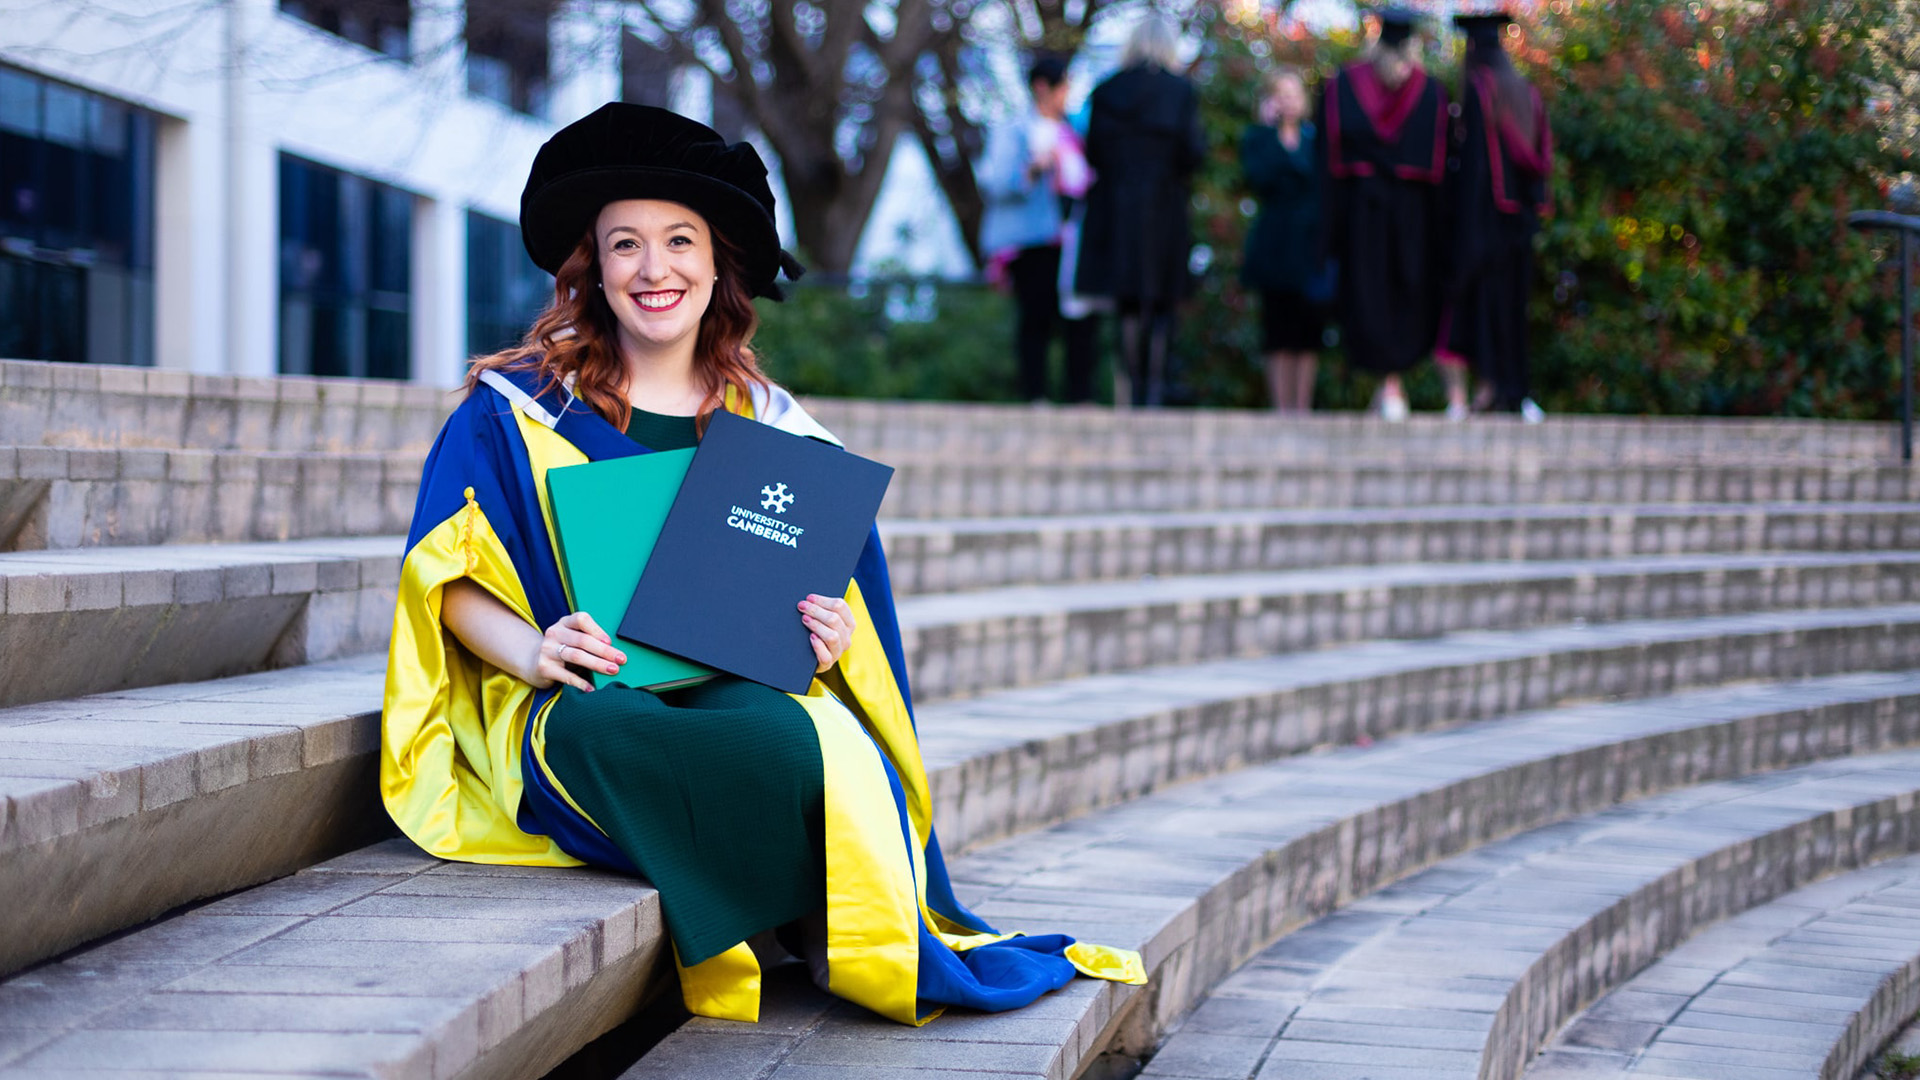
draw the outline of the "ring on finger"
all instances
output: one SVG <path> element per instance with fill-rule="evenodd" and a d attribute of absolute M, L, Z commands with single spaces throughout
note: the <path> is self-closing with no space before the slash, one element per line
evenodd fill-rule
<path fill-rule="evenodd" d="M 565 658 L 565 653 L 571 646 L 567 644 L 561 644 L 556 652 L 556 659 L 562 663 L 566 663 Z"/>

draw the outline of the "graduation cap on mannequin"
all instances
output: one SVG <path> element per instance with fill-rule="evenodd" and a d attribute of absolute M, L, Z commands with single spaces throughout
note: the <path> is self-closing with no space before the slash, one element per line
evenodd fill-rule
<path fill-rule="evenodd" d="M 1422 16 L 1412 9 L 1395 5 L 1374 8 L 1373 13 L 1380 22 L 1379 41 L 1386 46 L 1399 46 L 1411 36 Z"/>
<path fill-rule="evenodd" d="M 1483 13 L 1454 15 L 1453 21 L 1467 37 L 1469 48 L 1478 51 L 1496 51 L 1502 49 L 1501 35 L 1506 25 L 1514 21 L 1504 9 Z"/>
<path fill-rule="evenodd" d="M 660 199 L 688 205 L 740 250 L 744 280 L 752 295 L 783 299 L 776 278 L 783 270 L 790 281 L 802 275 L 805 268 L 780 247 L 774 217 L 775 202 L 762 158 L 748 142 L 730 144 L 712 128 L 663 108 L 614 101 L 558 131 L 537 152 L 520 202 L 520 222 L 524 247 L 537 266 L 555 274 L 609 202 L 631 199 Z"/>

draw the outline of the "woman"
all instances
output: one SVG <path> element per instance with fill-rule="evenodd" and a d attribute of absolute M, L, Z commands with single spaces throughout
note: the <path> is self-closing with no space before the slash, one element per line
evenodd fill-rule
<path fill-rule="evenodd" d="M 1442 253 L 1442 183 L 1445 168 L 1448 103 L 1444 89 L 1420 67 L 1415 12 L 1392 7 L 1379 10 L 1380 32 L 1361 60 L 1342 68 L 1323 93 L 1318 127 L 1325 137 L 1327 252 L 1340 266 L 1336 305 L 1345 354 L 1353 366 L 1381 377 L 1373 408 L 1386 420 L 1405 420 L 1409 407 L 1400 376 L 1434 350 L 1439 311 L 1435 266 Z"/>
<path fill-rule="evenodd" d="M 1310 412 L 1319 349 L 1324 331 L 1324 281 L 1318 254 L 1319 188 L 1315 154 L 1316 128 L 1306 119 L 1311 105 L 1304 79 L 1295 68 L 1282 67 L 1270 74 L 1258 124 L 1249 125 L 1241 137 L 1240 160 L 1249 186 L 1261 207 L 1248 233 L 1241 283 L 1260 294 L 1265 368 L 1275 408 L 1280 413 Z"/>
<path fill-rule="evenodd" d="M 1056 57 L 1042 55 L 1028 70 L 1032 112 L 993 129 L 979 173 L 979 187 L 986 203 L 980 227 L 981 246 L 1006 267 L 1017 310 L 1016 348 L 1022 398 L 1036 403 L 1048 400 L 1048 357 L 1056 323 L 1062 326 L 1066 358 L 1065 401 L 1072 403 L 1090 401 L 1097 324 L 1089 316 L 1065 317 L 1059 288 L 1064 224 L 1063 204 L 1085 193 L 1084 163 L 1076 135 L 1065 119 L 1069 87 L 1066 62 Z"/>
<path fill-rule="evenodd" d="M 1503 12 L 1454 17 L 1467 36 L 1461 123 L 1462 140 L 1451 185 L 1452 231 L 1449 274 L 1452 297 L 1444 348 L 1472 363 L 1483 381 L 1478 404 L 1482 411 L 1519 412 L 1527 422 L 1539 422 L 1545 415 L 1529 397 L 1527 308 L 1533 277 L 1533 237 L 1550 205 L 1547 182 L 1552 160 L 1552 134 L 1539 92 L 1516 70 L 1500 39 L 1511 18 Z"/>
<path fill-rule="evenodd" d="M 1138 957 L 1056 937 L 1004 940 L 953 899 L 933 832 L 882 552 L 872 538 L 845 597 L 797 597 L 796 632 L 810 635 L 820 674 L 806 695 L 789 695 L 725 675 L 686 691 L 592 690 L 586 672 L 613 672 L 627 659 L 605 631 L 569 605 L 554 556 L 544 485 L 548 468 L 695 444 L 713 410 L 724 408 L 799 435 L 833 439 L 757 368 L 751 348 L 754 296 L 779 297 L 776 274 L 801 270 L 778 246 L 766 171 L 755 150 L 665 110 L 613 103 L 557 133 L 537 154 L 521 203 L 522 237 L 535 263 L 555 274 L 555 299 L 518 348 L 482 359 L 428 459 L 402 570 L 383 721 L 382 795 L 397 824 L 429 853 L 470 862 L 562 866 L 590 863 L 642 874 L 657 886 L 690 1011 L 719 1018 L 756 1019 L 760 970 L 747 938 L 782 929 L 832 991 L 902 1023 L 923 1023 L 948 1003 L 990 1010 L 1017 1007 L 1083 971 L 1139 977 Z"/>
<path fill-rule="evenodd" d="M 1086 156 L 1096 178 L 1088 194 L 1077 265 L 1076 292 L 1113 299 L 1119 314 L 1121 361 L 1115 365 L 1115 404 L 1158 405 L 1164 403 L 1175 306 L 1189 294 L 1188 265 L 1191 236 L 1189 213 L 1191 175 L 1204 156 L 1204 138 L 1199 122 L 1197 91 L 1178 71 L 1177 37 L 1170 21 L 1150 14 L 1132 31 L 1122 55 L 1121 70 L 1097 87 L 1091 94 Z"/>

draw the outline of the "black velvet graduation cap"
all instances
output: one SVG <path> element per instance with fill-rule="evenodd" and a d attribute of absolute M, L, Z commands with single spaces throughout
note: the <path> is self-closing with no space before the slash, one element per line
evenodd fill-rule
<path fill-rule="evenodd" d="M 1379 40 L 1386 46 L 1397 46 L 1409 38 L 1421 17 L 1420 13 L 1405 7 L 1393 5 L 1375 8 L 1373 12 L 1380 22 Z"/>
<path fill-rule="evenodd" d="M 797 260 L 780 248 L 774 217 L 775 202 L 760 154 L 747 142 L 730 144 L 710 127 L 663 108 L 614 101 L 558 131 L 537 152 L 521 198 L 520 219 L 523 242 L 535 264 L 555 274 L 608 202 L 630 199 L 661 199 L 691 206 L 741 251 L 746 284 L 753 295 L 783 299 L 775 277 L 783 270 L 791 281 L 805 272 Z"/>
<path fill-rule="evenodd" d="M 1470 46 L 1479 50 L 1497 50 L 1502 48 L 1501 34 L 1505 26 L 1514 20 L 1506 11 L 1497 10 L 1492 12 L 1473 14 L 1459 14 L 1454 16 L 1453 21 L 1466 35 Z"/>

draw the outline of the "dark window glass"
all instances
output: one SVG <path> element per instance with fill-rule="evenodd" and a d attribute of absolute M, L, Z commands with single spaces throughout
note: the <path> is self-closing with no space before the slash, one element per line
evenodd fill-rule
<path fill-rule="evenodd" d="M 280 0 L 279 6 L 282 11 L 304 22 L 395 59 L 408 60 L 411 54 L 409 41 L 410 15 L 410 0 Z"/>
<path fill-rule="evenodd" d="M 523 246 L 518 226 L 471 210 L 466 214 L 467 252 L 467 328 L 469 353 L 476 355 L 490 354 L 518 343 L 553 296 L 553 278 L 533 264 Z"/>
<path fill-rule="evenodd" d="M 549 75 L 549 24 L 555 8 L 554 0 L 471 0 L 467 7 L 465 32 L 468 91 L 532 116 L 546 115 Z"/>
<path fill-rule="evenodd" d="M 147 365 L 153 363 L 153 195 L 155 116 L 135 107 L 15 69 L 0 67 L 0 357 Z"/>
<path fill-rule="evenodd" d="M 280 369 L 283 373 L 404 379 L 410 375 L 410 309 L 412 196 L 405 191 L 285 154 L 280 157 Z"/>

